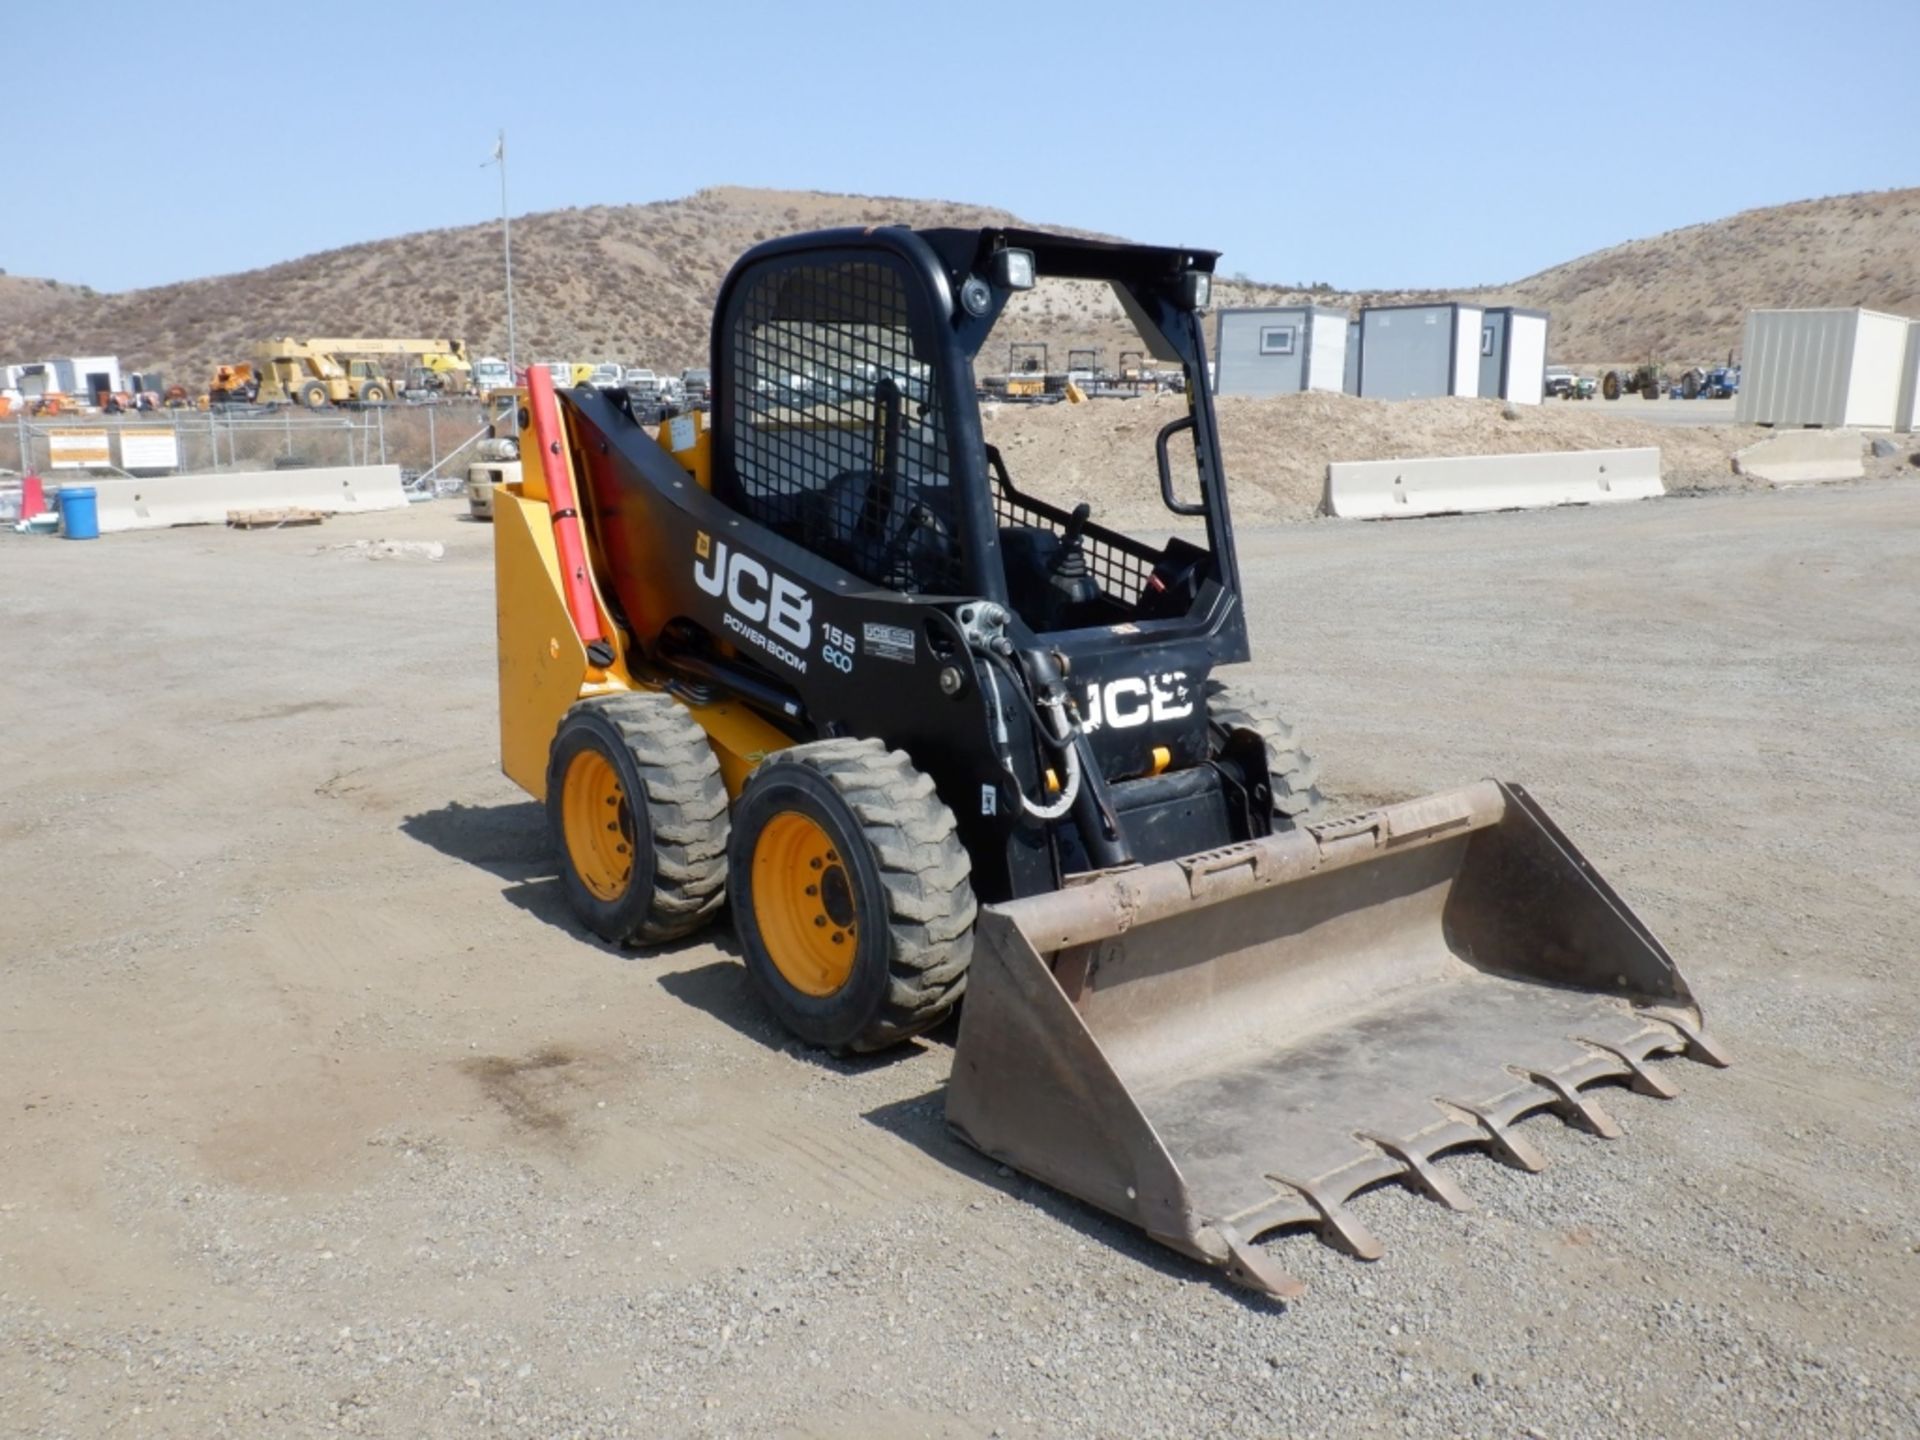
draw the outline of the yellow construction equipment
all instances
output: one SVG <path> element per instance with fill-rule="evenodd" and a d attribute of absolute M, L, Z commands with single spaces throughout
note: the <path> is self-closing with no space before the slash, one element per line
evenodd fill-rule
<path fill-rule="evenodd" d="M 471 388 L 471 368 L 462 342 L 448 339 L 386 338 L 283 338 L 264 345 L 254 367 L 259 380 L 256 397 L 259 403 L 296 403 L 311 409 L 350 404 L 375 405 L 391 402 L 402 388 L 382 366 L 374 364 L 367 356 L 401 356 L 441 377 L 443 387 L 462 392 Z"/>
<path fill-rule="evenodd" d="M 205 402 L 210 405 L 253 404 L 261 386 L 252 365 L 244 361 L 238 364 L 217 366 L 208 388 Z"/>
<path fill-rule="evenodd" d="M 737 262 L 717 300 L 712 410 L 645 427 L 624 393 L 527 377 L 521 479 L 494 488 L 502 769 L 545 806 L 563 891 L 583 926 L 614 943 L 655 944 L 691 935 L 728 905 L 752 987 L 791 1032 L 836 1051 L 884 1048 L 960 1013 L 946 1115 L 970 1143 L 1270 1295 L 1298 1289 L 1258 1239 L 1301 1225 L 1367 1259 L 1381 1251 L 1347 1202 L 1391 1180 L 1459 1209 L 1469 1202 L 1437 1154 L 1472 1146 L 1531 1170 L 1541 1159 L 1515 1122 L 1548 1109 L 1603 1136 L 1618 1130 L 1589 1089 L 1607 1081 L 1670 1096 L 1663 1054 L 1722 1064 L 1674 960 L 1521 786 L 1491 781 L 1342 818 L 1323 814 L 1316 766 L 1274 704 L 1233 673 L 1252 649 L 1202 335 L 1215 255 L 1029 231 L 864 227 L 768 241 Z M 1152 439 L 1171 540 L 1142 538 L 1020 488 L 981 431 L 973 362 L 1008 300 L 1039 275 L 1111 284 L 1151 355 L 1184 371 L 1188 409 Z"/>

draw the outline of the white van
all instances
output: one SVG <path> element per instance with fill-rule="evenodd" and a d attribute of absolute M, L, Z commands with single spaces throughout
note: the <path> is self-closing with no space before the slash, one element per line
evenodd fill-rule
<path fill-rule="evenodd" d="M 497 357 L 483 357 L 474 363 L 472 372 L 475 388 L 481 391 L 512 388 L 514 374 L 507 362 Z"/>

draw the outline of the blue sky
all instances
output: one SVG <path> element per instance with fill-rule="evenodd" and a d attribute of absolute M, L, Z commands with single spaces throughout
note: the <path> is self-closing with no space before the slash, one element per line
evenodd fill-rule
<path fill-rule="evenodd" d="M 8 102 L 17 159 L 43 129 L 62 158 L 10 170 L 0 268 L 117 289 L 254 267 L 342 244 L 496 216 L 496 175 L 482 167 L 498 126 L 509 131 L 513 212 L 670 198 L 716 183 L 950 198 L 999 205 L 1033 219 L 1224 250 L 1222 269 L 1280 282 L 1446 286 L 1510 280 L 1605 245 L 1749 208 L 1813 196 L 1920 183 L 1910 58 L 1920 51 L 1920 0 L 1736 0 L 1733 4 L 1530 3 L 1107 3 L 914 6 L 867 4 L 518 5 L 450 1 L 313 11 L 251 7 L 231 23 L 164 24 L 97 40 L 98 28 L 9 30 Z M 59 64 L 32 59 L 39 44 L 60 49 Z"/>

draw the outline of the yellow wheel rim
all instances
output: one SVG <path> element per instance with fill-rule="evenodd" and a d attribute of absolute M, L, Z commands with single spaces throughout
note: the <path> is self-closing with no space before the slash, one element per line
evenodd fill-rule
<path fill-rule="evenodd" d="M 754 916 L 763 943 L 781 976 L 799 992 L 816 998 L 832 995 L 844 986 L 852 972 L 857 944 L 857 915 L 849 866 L 823 827 L 804 814 L 784 810 L 769 820 L 754 845 L 751 882 Z"/>
<path fill-rule="evenodd" d="M 603 901 L 616 901 L 625 894 L 633 871 L 635 844 L 632 815 L 617 771 L 605 754 L 592 748 L 580 750 L 570 761 L 562 785 L 562 817 L 566 846 L 573 869 L 594 896 Z"/>

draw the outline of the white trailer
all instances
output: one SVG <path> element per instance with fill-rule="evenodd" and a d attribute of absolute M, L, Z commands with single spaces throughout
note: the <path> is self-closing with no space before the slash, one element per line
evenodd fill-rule
<path fill-rule="evenodd" d="M 1498 398 L 1521 404 L 1539 404 L 1543 400 L 1549 316 L 1547 311 L 1495 306 L 1484 311 L 1481 324 L 1479 390 L 1481 398 Z"/>
<path fill-rule="evenodd" d="M 1911 327 L 1907 319 L 1857 307 L 1849 309 L 1750 310 L 1743 339 L 1741 383 L 1736 404 L 1737 422 L 1781 426 L 1894 428 Z"/>
<path fill-rule="evenodd" d="M 125 390 L 119 360 L 113 356 L 77 356 L 53 360 L 60 393 L 86 404 L 98 403 L 101 393 L 117 393 Z"/>
<path fill-rule="evenodd" d="M 1920 423 L 1920 319 L 1909 323 L 1904 369 L 1893 428 L 1904 433 L 1912 433 Z"/>
<path fill-rule="evenodd" d="M 1369 398 L 1400 399 L 1453 396 L 1476 397 L 1479 393 L 1483 306 L 1444 302 L 1362 308 L 1360 315 L 1359 395 Z"/>
<path fill-rule="evenodd" d="M 1273 307 L 1230 308 L 1217 311 L 1214 350 L 1217 367 L 1216 394 L 1262 396 L 1313 390 L 1337 393 L 1343 389 L 1349 321 L 1346 311 L 1309 305 Z"/>

